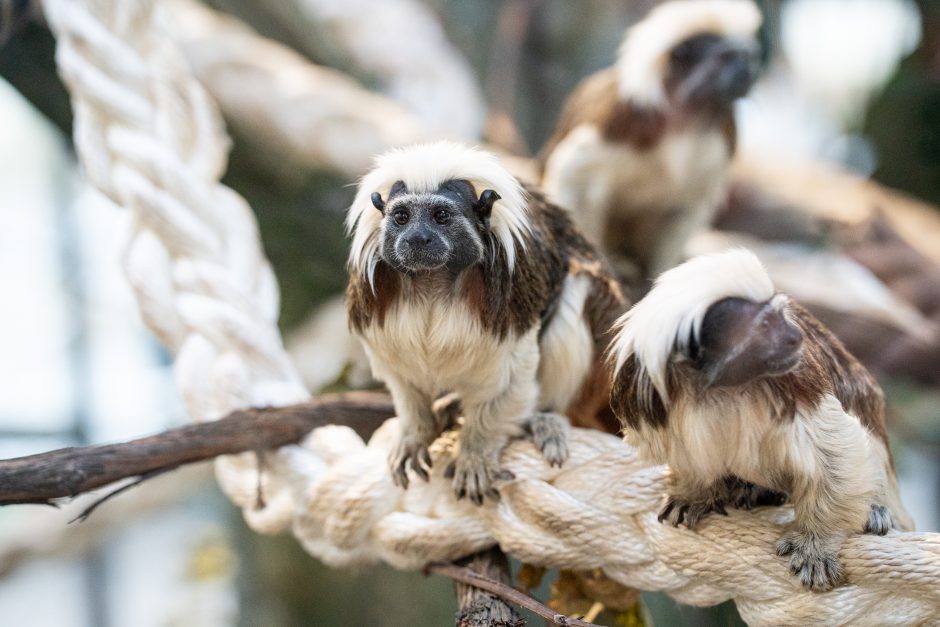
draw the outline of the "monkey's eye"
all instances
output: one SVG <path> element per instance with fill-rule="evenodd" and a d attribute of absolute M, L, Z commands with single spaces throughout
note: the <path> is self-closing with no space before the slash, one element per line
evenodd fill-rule
<path fill-rule="evenodd" d="M 686 43 L 686 44 L 678 46 L 671 51 L 671 57 L 674 62 L 681 65 L 691 65 L 698 60 L 699 52 L 696 47 Z"/>
<path fill-rule="evenodd" d="M 450 218 L 450 214 L 447 210 L 441 209 L 434 213 L 434 219 L 438 224 L 443 225 L 448 223 Z"/>
<path fill-rule="evenodd" d="M 408 212 L 403 210 L 398 211 L 394 212 L 393 217 L 396 223 L 400 225 L 403 225 L 407 223 L 410 217 Z"/>

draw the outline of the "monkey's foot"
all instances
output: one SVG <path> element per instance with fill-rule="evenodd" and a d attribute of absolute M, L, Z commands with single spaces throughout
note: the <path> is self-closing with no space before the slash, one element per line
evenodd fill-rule
<path fill-rule="evenodd" d="M 869 517 L 864 530 L 865 533 L 883 536 L 894 526 L 892 517 L 889 510 L 885 506 L 878 504 L 872 504 L 870 510 Z"/>
<path fill-rule="evenodd" d="M 738 509 L 750 510 L 755 507 L 764 506 L 779 506 L 784 504 L 788 498 L 787 494 L 762 487 L 737 477 L 730 477 L 725 480 L 725 490 L 724 499 L 729 505 Z"/>
<path fill-rule="evenodd" d="M 566 417 L 557 413 L 547 412 L 539 412 L 527 424 L 527 430 L 531 435 L 533 443 L 538 447 L 546 461 L 552 466 L 560 467 L 567 459 L 569 455 L 568 442 L 569 425 Z"/>
<path fill-rule="evenodd" d="M 669 495 L 657 518 L 659 522 L 667 522 L 676 528 L 684 522 L 688 529 L 692 530 L 704 516 L 712 512 L 727 515 L 724 502 L 716 498 L 701 500 L 691 500 L 677 495 Z"/>
<path fill-rule="evenodd" d="M 428 469 L 432 468 L 432 462 L 429 452 L 429 447 L 435 438 L 423 438 L 403 434 L 396 448 L 389 458 L 389 466 L 394 484 L 407 490 L 409 483 L 407 471 L 409 467 L 420 477 L 426 481 L 429 479 Z"/>
<path fill-rule="evenodd" d="M 844 573 L 838 558 L 837 548 L 833 548 L 830 543 L 816 535 L 800 531 L 795 531 L 786 535 L 777 543 L 776 552 L 778 556 L 790 556 L 789 568 L 792 573 L 798 576 L 803 586 L 810 590 L 819 592 L 830 590 L 844 581 Z"/>
<path fill-rule="evenodd" d="M 495 499 L 499 499 L 499 494 L 493 486 L 494 481 L 507 481 L 515 478 L 514 474 L 509 471 L 501 469 L 496 455 L 481 454 L 471 451 L 461 451 L 455 460 L 449 464 L 445 471 L 445 477 L 452 478 L 452 485 L 457 499 L 468 498 L 477 505 L 482 505 L 485 496 Z"/>

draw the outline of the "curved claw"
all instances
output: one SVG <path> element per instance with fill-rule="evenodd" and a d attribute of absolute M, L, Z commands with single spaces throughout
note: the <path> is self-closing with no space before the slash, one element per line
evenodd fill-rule
<path fill-rule="evenodd" d="M 839 561 L 837 548 L 832 548 L 821 538 L 805 532 L 796 531 L 788 534 L 779 540 L 776 546 L 776 553 L 780 556 L 789 556 L 788 568 L 791 574 L 798 576 L 802 585 L 812 591 L 819 592 L 829 590 L 844 581 L 844 571 Z"/>
<path fill-rule="evenodd" d="M 675 528 L 684 523 L 688 529 L 693 530 L 705 516 L 712 512 L 727 515 L 725 505 L 722 501 L 713 499 L 700 501 L 689 501 L 679 496 L 669 496 L 656 518 L 660 523 L 667 522 Z"/>
<path fill-rule="evenodd" d="M 407 460 L 398 461 L 394 459 L 391 463 L 392 478 L 395 485 L 406 490 L 409 485 L 409 480 L 407 475 L 406 466 Z"/>
<path fill-rule="evenodd" d="M 657 521 L 661 523 L 667 519 L 674 508 L 676 504 L 670 497 L 660 511 L 657 517 Z"/>
<path fill-rule="evenodd" d="M 482 505 L 486 496 L 498 498 L 494 482 L 511 480 L 515 476 L 510 472 L 499 468 L 497 459 L 491 456 L 462 453 L 445 469 L 445 476 L 451 476 L 454 492 L 458 500 L 466 496 L 472 502 L 477 505 Z"/>
<path fill-rule="evenodd" d="M 410 466 L 414 473 L 425 481 L 429 481 L 430 479 L 427 469 L 423 466 L 421 462 L 417 457 L 410 458 Z"/>
<path fill-rule="evenodd" d="M 409 487 L 408 469 L 410 468 L 415 474 L 426 481 L 430 479 L 428 471 L 431 467 L 431 458 L 428 449 L 428 443 L 418 438 L 403 436 L 394 451 L 389 458 L 389 465 L 393 482 L 398 486 L 404 489 Z"/>

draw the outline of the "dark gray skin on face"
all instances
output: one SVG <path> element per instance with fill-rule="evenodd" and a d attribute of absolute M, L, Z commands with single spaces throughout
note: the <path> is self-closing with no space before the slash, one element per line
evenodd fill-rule
<path fill-rule="evenodd" d="M 712 34 L 704 34 L 691 37 L 674 47 L 670 53 L 668 74 L 666 80 L 668 90 L 676 102 L 696 110 L 724 111 L 735 101 L 746 94 L 758 76 L 759 66 L 759 48 L 753 40 L 725 38 Z"/>
<path fill-rule="evenodd" d="M 380 253 L 383 260 L 396 271 L 406 274 L 443 270 L 455 276 L 464 270 L 483 261 L 492 206 L 500 197 L 494 190 L 485 190 L 478 198 L 472 184 L 463 180 L 451 180 L 443 182 L 436 191 L 429 193 L 411 193 L 402 181 L 395 182 L 386 201 L 378 192 L 372 194 L 372 203 L 384 216 Z"/>
<path fill-rule="evenodd" d="M 763 377 L 784 375 L 800 364 L 804 334 L 768 301 L 757 303 L 742 298 L 726 298 L 711 305 L 703 319 L 698 342 L 691 345 L 690 357 L 705 376 L 707 386 L 738 386 Z"/>

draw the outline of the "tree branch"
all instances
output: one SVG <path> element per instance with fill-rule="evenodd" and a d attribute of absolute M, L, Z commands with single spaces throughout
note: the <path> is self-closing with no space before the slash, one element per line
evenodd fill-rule
<path fill-rule="evenodd" d="M 73 496 L 99 488 L 127 478 L 151 476 L 183 465 L 209 460 L 221 455 L 267 450 L 298 442 L 313 429 L 330 424 L 349 426 L 366 439 L 382 422 L 395 414 L 388 395 L 368 392 L 353 392 L 343 394 L 325 395 L 316 400 L 291 406 L 238 410 L 217 421 L 189 425 L 125 443 L 97 446 L 67 448 L 29 456 L 0 461 L 0 505 L 33 503 L 54 505 L 54 499 Z"/>
<path fill-rule="evenodd" d="M 462 583 L 467 584 L 494 594 L 504 599 L 531 611 L 544 618 L 552 624 L 567 627 L 598 627 L 593 624 L 580 619 L 568 617 L 557 613 L 537 600 L 505 584 L 480 574 L 469 568 L 450 563 L 438 563 L 427 565 L 425 572 L 445 576 Z"/>
<path fill-rule="evenodd" d="M 455 620 L 455 627 L 522 627 L 526 623 L 512 608 L 509 604 L 495 594 L 466 583 L 455 581 L 454 586 L 459 608 Z M 463 566 L 500 584 L 511 585 L 511 573 L 508 559 L 498 547 L 493 547 L 487 550 L 479 552 L 458 561 L 458 565 Z"/>

